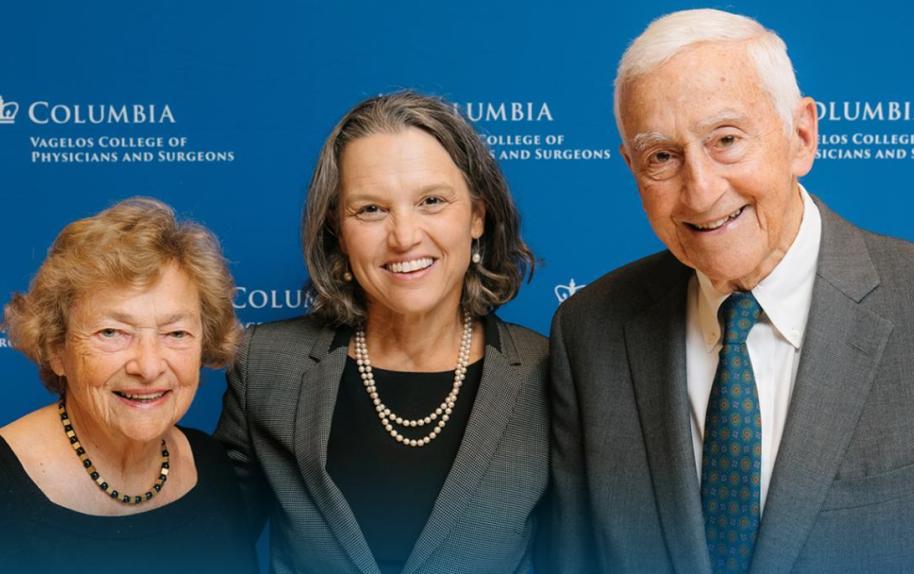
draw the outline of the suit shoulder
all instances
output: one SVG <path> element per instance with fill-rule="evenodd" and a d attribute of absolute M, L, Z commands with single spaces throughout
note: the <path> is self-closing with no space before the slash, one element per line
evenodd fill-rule
<path fill-rule="evenodd" d="M 516 345 L 524 354 L 538 356 L 546 356 L 548 353 L 548 339 L 541 334 L 529 328 L 514 323 L 504 322 L 499 319 L 499 322 L 508 333 Z"/>
<path fill-rule="evenodd" d="M 872 261 L 878 275 L 881 289 L 886 289 L 887 293 L 898 293 L 894 297 L 899 297 L 910 305 L 914 300 L 910 296 L 911 285 L 914 284 L 914 243 L 896 238 L 865 231 L 861 231 Z"/>
<path fill-rule="evenodd" d="M 234 368 L 239 375 L 236 379 L 243 380 L 247 388 L 278 389 L 277 381 L 292 378 L 296 380 L 316 363 L 311 355 L 315 352 L 321 353 L 328 350 L 336 332 L 311 317 L 305 316 L 249 326 L 245 334 L 245 339 L 236 358 Z"/>
<path fill-rule="evenodd" d="M 822 250 L 827 249 L 826 245 L 839 245 L 841 249 L 832 248 L 827 256 L 840 261 L 849 256 L 865 257 L 873 264 L 882 286 L 891 288 L 897 285 L 909 290 L 914 277 L 914 243 L 901 239 L 863 229 L 845 219 L 840 215 L 832 211 L 817 198 L 816 202 L 822 219 Z M 865 255 L 859 251 L 865 249 Z"/>
<path fill-rule="evenodd" d="M 247 336 L 258 345 L 268 344 L 272 341 L 294 340 L 299 343 L 313 340 L 325 327 L 311 315 L 297 317 L 252 325 L 247 331 Z"/>
<path fill-rule="evenodd" d="M 602 319 L 623 319 L 653 301 L 658 292 L 667 289 L 685 278 L 692 271 L 680 263 L 670 252 L 665 250 L 627 264 L 609 272 L 589 284 L 562 303 L 557 314 L 575 321 L 582 320 L 598 315 Z"/>
<path fill-rule="evenodd" d="M 909 241 L 864 230 L 860 230 L 868 247 L 872 258 L 877 261 L 885 260 L 900 266 L 902 271 L 910 274 L 914 272 L 914 243 Z"/>
<path fill-rule="evenodd" d="M 302 316 L 293 318 L 253 325 L 246 330 L 245 337 L 240 356 L 249 358 L 258 357 L 274 357 L 278 359 L 282 357 L 295 358 L 300 358 L 302 354 L 302 349 L 310 350 L 317 340 L 328 328 L 311 316 Z"/>

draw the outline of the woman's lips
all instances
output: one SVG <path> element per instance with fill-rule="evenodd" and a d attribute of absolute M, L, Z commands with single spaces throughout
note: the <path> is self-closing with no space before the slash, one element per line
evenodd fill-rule
<path fill-rule="evenodd" d="M 433 265 L 435 261 L 432 257 L 420 257 L 413 259 L 389 263 L 384 265 L 384 268 L 393 273 L 404 274 L 419 271 L 427 268 Z"/>
<path fill-rule="evenodd" d="M 152 405 L 164 399 L 171 391 L 169 390 L 161 390 L 157 391 L 112 391 L 119 399 L 132 405 Z"/>

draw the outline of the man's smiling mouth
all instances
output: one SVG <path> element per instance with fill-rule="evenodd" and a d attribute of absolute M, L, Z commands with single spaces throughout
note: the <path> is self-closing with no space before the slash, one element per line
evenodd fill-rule
<path fill-rule="evenodd" d="M 726 216 L 716 220 L 700 224 L 685 222 L 689 227 L 695 230 L 704 232 L 719 229 L 727 223 L 734 220 L 740 216 L 747 206 L 744 205 L 732 213 Z"/>

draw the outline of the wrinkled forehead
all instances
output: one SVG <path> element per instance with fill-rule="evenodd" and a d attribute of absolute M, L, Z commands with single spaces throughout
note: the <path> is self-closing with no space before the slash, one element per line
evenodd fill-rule
<path fill-rule="evenodd" d="M 201 315 L 202 302 L 197 284 L 188 273 L 175 264 L 169 264 L 160 270 L 155 278 L 135 281 L 119 281 L 78 292 L 70 307 L 67 319 L 67 329 L 75 324 L 92 322 L 104 318 L 113 318 L 127 322 L 126 318 L 162 321 L 162 317 L 186 317 L 197 320 Z"/>
<path fill-rule="evenodd" d="M 620 88 L 620 132 L 628 146 L 650 134 L 659 133 L 672 137 L 674 132 L 699 135 L 723 121 L 771 121 L 776 112 L 753 63 L 744 49 L 731 43 L 701 43 L 689 47 L 655 68 L 627 80 Z"/>

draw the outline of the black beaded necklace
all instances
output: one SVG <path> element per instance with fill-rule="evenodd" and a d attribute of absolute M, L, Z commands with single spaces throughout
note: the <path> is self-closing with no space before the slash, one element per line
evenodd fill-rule
<path fill-rule="evenodd" d="M 161 443 L 162 462 L 159 475 L 151 489 L 141 496 L 121 495 L 118 490 L 112 488 L 102 477 L 86 454 L 85 450 L 78 439 L 74 430 L 65 406 L 65 402 L 62 398 L 58 405 L 59 414 L 66 434 L 75 452 L 79 457 L 88 474 L 101 490 L 114 499 L 124 504 L 138 505 L 151 499 L 158 494 L 166 481 L 169 471 L 169 454 L 164 438 Z"/>

